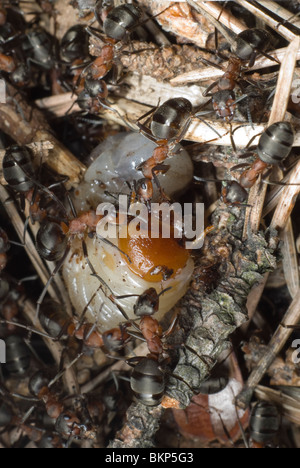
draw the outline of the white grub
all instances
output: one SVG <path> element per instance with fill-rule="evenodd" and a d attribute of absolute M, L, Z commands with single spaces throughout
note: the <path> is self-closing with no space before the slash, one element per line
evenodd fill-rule
<path fill-rule="evenodd" d="M 159 294 L 163 289 L 172 288 L 160 297 L 160 308 L 155 317 L 159 320 L 177 303 L 187 290 L 194 267 L 194 262 L 190 259 L 187 263 L 186 267 L 173 278 L 163 282 L 151 283 L 144 280 L 130 270 L 121 253 L 114 247 L 96 239 L 86 239 L 89 259 L 100 278 L 106 282 L 116 296 L 135 294 L 139 295 L 149 288 L 154 287 Z M 80 242 L 73 242 L 71 252 L 63 267 L 63 276 L 73 304 L 77 314 L 81 315 L 88 304 L 86 315 L 88 321 L 97 323 L 98 328 L 103 331 L 116 327 L 126 319 L 107 296 L 110 292 L 100 289 L 100 281 L 91 275 L 91 271 L 83 256 Z M 133 311 L 133 306 L 138 297 L 117 300 L 131 319 L 136 318 Z M 115 238 L 110 241 L 116 243 Z"/>

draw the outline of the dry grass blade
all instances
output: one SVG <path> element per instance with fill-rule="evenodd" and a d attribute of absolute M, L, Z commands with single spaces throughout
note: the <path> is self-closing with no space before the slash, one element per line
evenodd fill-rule
<path fill-rule="evenodd" d="M 60 117 L 67 115 L 72 106 L 72 112 L 77 112 L 81 110 L 79 106 L 76 103 L 78 97 L 72 92 L 62 94 L 36 100 L 35 103 L 39 109 L 44 110 L 50 110 L 55 116 Z"/>
<path fill-rule="evenodd" d="M 262 19 L 266 24 L 272 28 L 288 41 L 292 41 L 298 36 L 291 31 L 285 26 L 283 24 L 279 24 L 277 20 L 276 20 L 264 10 L 261 9 L 250 1 L 248 0 L 236 0 L 236 2 L 245 8 L 252 13 L 258 18 Z"/>
<path fill-rule="evenodd" d="M 286 52 L 286 55 L 281 65 L 274 99 L 268 126 L 269 126 L 276 122 L 284 120 L 289 98 L 293 80 L 296 61 L 300 43 L 300 38 L 296 37 L 291 43 Z M 243 237 L 246 238 L 248 234 L 248 229 L 252 232 L 257 232 L 260 223 L 265 197 L 267 188 L 267 184 L 261 184 L 259 179 L 249 192 L 248 204 L 252 207 L 251 208 L 247 208 L 245 222 Z"/>
<path fill-rule="evenodd" d="M 292 298 L 294 298 L 298 291 L 299 287 L 299 271 L 297 254 L 295 244 L 295 240 L 293 232 L 293 227 L 291 218 L 290 216 L 285 227 L 281 234 L 281 240 L 283 241 L 282 252 L 283 259 L 282 260 L 284 273 L 288 289 Z"/>
<path fill-rule="evenodd" d="M 283 6 L 271 0 L 256 0 L 256 4 L 257 3 L 263 6 L 282 19 L 282 20 L 287 21 L 291 20 L 292 24 L 295 26 L 299 27 L 300 25 L 300 20 L 298 16 L 294 18 L 290 11 L 286 10 Z"/>
<path fill-rule="evenodd" d="M 297 197 L 300 191 L 300 162 L 298 162 L 292 171 L 288 181 L 289 184 L 296 184 L 294 185 L 288 185 L 281 190 L 281 196 L 276 208 L 274 215 L 272 219 L 271 226 L 279 230 L 285 227 L 288 220 L 296 202 Z"/>

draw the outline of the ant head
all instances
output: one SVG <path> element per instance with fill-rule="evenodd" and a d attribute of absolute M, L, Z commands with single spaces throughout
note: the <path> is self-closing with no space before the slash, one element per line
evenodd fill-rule
<path fill-rule="evenodd" d="M 134 306 L 134 312 L 136 316 L 140 317 L 154 314 L 158 311 L 159 307 L 159 296 L 155 288 L 148 288 L 144 293 L 139 296 L 137 301 L 135 305 Z"/>
<path fill-rule="evenodd" d="M 85 91 L 87 92 L 89 96 L 93 98 L 103 94 L 104 93 L 106 93 L 107 87 L 106 88 L 106 83 L 102 80 L 94 79 L 91 73 L 89 73 L 85 79 Z"/>

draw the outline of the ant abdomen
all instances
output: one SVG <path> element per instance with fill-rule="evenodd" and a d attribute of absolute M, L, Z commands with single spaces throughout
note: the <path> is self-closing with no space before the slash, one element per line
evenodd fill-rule
<path fill-rule="evenodd" d="M 269 402 L 259 401 L 254 407 L 251 414 L 250 423 L 250 435 L 252 439 L 256 442 L 261 443 L 267 443 L 271 441 L 278 434 L 280 427 L 281 419 L 277 407 L 273 404 Z"/>
<path fill-rule="evenodd" d="M 192 105 L 189 100 L 182 98 L 173 98 L 168 100 L 163 104 L 157 108 L 153 115 L 151 125 L 151 130 L 153 135 L 158 139 L 165 139 L 169 140 L 178 136 L 188 120 L 192 114 Z"/>
<path fill-rule="evenodd" d="M 160 369 L 158 362 L 150 358 L 146 357 L 141 359 L 139 363 L 134 366 L 131 377 L 130 382 L 132 390 L 137 400 L 146 406 L 156 406 L 161 403 L 164 395 L 165 387 L 165 381 L 163 372 Z"/>
<path fill-rule="evenodd" d="M 24 146 L 20 146 L 14 145 L 7 149 L 3 159 L 3 174 L 4 178 L 10 187 L 14 189 L 17 192 L 27 192 L 34 187 L 34 183 L 32 179 L 34 176 L 34 170 L 32 162 L 32 155 L 29 149 Z"/>
<path fill-rule="evenodd" d="M 124 4 L 120 5 L 109 12 L 106 18 L 103 23 L 103 30 L 106 35 L 111 38 L 117 40 L 115 41 L 120 41 L 124 39 L 129 31 L 137 26 L 139 22 L 142 15 L 141 10 L 133 4 Z"/>
<path fill-rule="evenodd" d="M 252 57 L 253 53 L 254 55 L 256 51 L 265 51 L 269 46 L 271 37 L 269 33 L 265 30 L 256 28 L 247 29 L 238 34 L 236 38 L 235 42 L 232 48 L 232 52 L 243 61 L 249 61 Z"/>
<path fill-rule="evenodd" d="M 29 350 L 21 336 L 15 335 L 10 335 L 6 340 L 6 367 L 7 371 L 11 374 L 20 375 L 25 374 L 28 369 L 30 365 L 31 357 Z"/>
<path fill-rule="evenodd" d="M 49 303 L 45 304 L 40 313 L 39 318 L 41 324 L 43 328 L 52 338 L 56 339 L 62 335 L 63 329 L 65 323 L 67 322 L 68 318 L 67 316 L 61 308 L 58 309 L 56 304 Z"/>
<path fill-rule="evenodd" d="M 51 380 L 49 375 L 42 370 L 41 370 L 39 371 L 38 371 L 31 377 L 28 385 L 30 393 L 35 396 L 38 396 L 43 388 L 48 387 L 50 380 Z"/>
<path fill-rule="evenodd" d="M 289 154 L 292 148 L 294 140 L 294 132 L 291 124 L 288 122 L 281 121 L 283 122 L 277 122 L 268 127 L 262 135 L 259 141 L 257 152 L 260 159 L 267 164 L 278 164 L 286 158 Z"/>
<path fill-rule="evenodd" d="M 52 222 L 44 222 L 41 226 L 37 234 L 36 243 L 36 247 L 38 252 L 42 257 L 44 259 L 48 261 L 59 261 L 63 256 L 66 250 L 67 244 L 67 238 L 64 233 L 60 225 L 56 223 Z"/>

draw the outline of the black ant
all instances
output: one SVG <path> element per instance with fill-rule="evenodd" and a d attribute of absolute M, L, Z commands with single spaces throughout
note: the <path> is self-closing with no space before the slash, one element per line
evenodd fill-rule
<path fill-rule="evenodd" d="M 219 79 L 213 83 L 203 92 L 203 96 L 210 96 L 213 105 L 213 109 L 218 117 L 225 119 L 229 122 L 233 119 L 235 112 L 237 103 L 248 96 L 244 94 L 236 100 L 234 89 L 238 83 L 241 88 L 241 78 L 243 74 L 243 68 L 249 69 L 254 65 L 256 58 L 259 53 L 278 63 L 277 60 L 265 53 L 268 48 L 271 41 L 271 37 L 269 33 L 262 29 L 253 28 L 243 31 L 237 35 L 234 41 L 229 58 L 219 53 L 216 53 L 223 59 L 228 60 L 226 70 L 216 64 L 203 59 L 202 61 L 220 69 L 224 70 L 224 73 Z"/>
<path fill-rule="evenodd" d="M 166 172 L 169 168 L 162 163 L 170 156 L 178 143 L 183 139 L 191 123 L 192 118 L 198 116 L 197 111 L 193 111 L 191 102 L 185 98 L 171 98 L 161 105 L 153 109 L 139 118 L 137 124 L 142 134 L 149 139 L 156 143 L 157 147 L 150 158 L 140 166 L 137 169 L 142 171 L 145 178 L 149 180 L 154 180 L 159 187 L 156 176 L 156 172 Z M 149 129 L 145 124 L 141 124 L 139 121 L 149 116 L 148 121 L 151 120 Z M 146 189 L 146 198 L 149 199 L 150 193 L 150 187 L 148 187 L 148 195 Z M 163 198 L 167 198 L 160 187 Z M 219 138 L 221 136 L 216 132 Z"/>
<path fill-rule="evenodd" d="M 281 121 L 273 124 L 266 129 L 260 137 L 256 152 L 258 156 L 249 169 L 245 170 L 240 177 L 239 183 L 245 188 L 249 188 L 253 186 L 260 174 L 262 174 L 269 165 L 276 165 L 283 161 L 290 153 L 294 140 L 294 131 L 292 125 L 288 122 Z"/>

